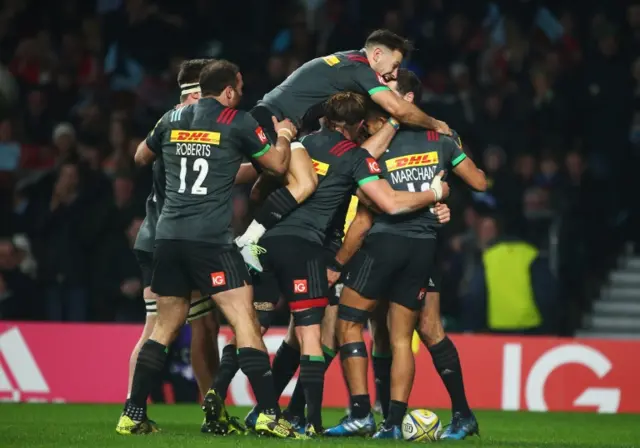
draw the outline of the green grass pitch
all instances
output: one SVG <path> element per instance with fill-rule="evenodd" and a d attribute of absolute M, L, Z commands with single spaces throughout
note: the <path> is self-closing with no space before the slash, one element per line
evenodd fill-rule
<path fill-rule="evenodd" d="M 154 435 L 125 437 L 115 434 L 115 426 L 122 407 L 111 405 L 28 404 L 13 404 L 1 403 L 0 408 L 0 448 L 23 447 L 27 448 L 44 447 L 138 447 L 171 448 L 186 447 L 193 448 L 214 446 L 218 448 L 234 447 L 281 448 L 283 443 L 291 446 L 303 444 L 320 444 L 326 447 L 351 447 L 380 444 L 388 446 L 407 442 L 390 442 L 358 439 L 324 439 L 309 441 L 285 441 L 248 436 L 228 437 L 217 437 L 201 434 L 198 429 L 203 417 L 197 405 L 150 405 L 149 413 L 160 425 L 162 432 Z M 640 417 L 631 415 L 601 415 L 577 413 L 526 413 L 482 411 L 477 413 L 481 431 L 481 438 L 473 437 L 461 442 L 439 442 L 447 445 L 512 447 L 517 448 L 552 447 L 640 447 Z M 324 411 L 325 426 L 337 422 L 344 414 L 344 410 L 328 409 Z M 231 414 L 243 417 L 248 410 L 244 408 L 229 408 Z M 449 422 L 450 415 L 448 411 L 437 411 L 444 424 Z"/>

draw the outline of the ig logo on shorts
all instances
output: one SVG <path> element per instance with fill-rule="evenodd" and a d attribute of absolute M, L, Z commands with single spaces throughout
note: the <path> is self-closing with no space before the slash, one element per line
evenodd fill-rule
<path fill-rule="evenodd" d="M 293 289 L 295 294 L 304 294 L 308 292 L 307 281 L 306 279 L 301 279 L 299 280 L 294 280 L 293 283 Z"/>
<path fill-rule="evenodd" d="M 225 273 L 221 271 L 221 272 L 210 273 L 213 288 L 214 287 L 218 287 L 227 285 L 226 284 L 226 278 Z"/>

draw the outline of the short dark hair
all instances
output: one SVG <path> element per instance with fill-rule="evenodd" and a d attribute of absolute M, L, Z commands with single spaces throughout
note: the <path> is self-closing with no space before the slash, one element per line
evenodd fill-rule
<path fill-rule="evenodd" d="M 368 37 L 365 43 L 365 47 L 368 47 L 378 45 L 385 46 L 393 51 L 398 50 L 404 57 L 412 49 L 412 45 L 410 41 L 386 29 L 380 29 L 372 32 Z"/>
<path fill-rule="evenodd" d="M 219 96 L 225 88 L 229 86 L 237 88 L 237 76 L 239 72 L 239 67 L 235 64 L 226 60 L 218 60 L 208 64 L 201 70 L 199 80 L 202 96 Z"/>
<path fill-rule="evenodd" d="M 419 102 L 422 97 L 423 87 L 421 81 L 415 73 L 407 69 L 402 68 L 398 70 L 397 77 L 397 88 L 399 93 L 404 96 L 409 93 L 414 93 L 415 102 Z"/>
<path fill-rule="evenodd" d="M 211 59 L 192 59 L 190 60 L 183 61 L 180 65 L 177 81 L 179 85 L 195 83 L 199 82 L 200 73 L 205 66 L 210 63 L 215 61 Z"/>
<path fill-rule="evenodd" d="M 367 102 L 366 98 L 360 94 L 352 92 L 340 92 L 330 97 L 325 104 L 325 116 L 329 122 L 344 122 L 349 125 L 357 124 L 365 119 L 366 114 Z"/>

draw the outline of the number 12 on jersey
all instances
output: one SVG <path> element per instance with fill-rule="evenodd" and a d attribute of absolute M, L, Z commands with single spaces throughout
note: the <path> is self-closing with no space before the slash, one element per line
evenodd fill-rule
<path fill-rule="evenodd" d="M 207 188 L 202 186 L 207 176 L 209 167 L 207 159 L 202 158 L 196 158 L 193 163 L 192 170 L 199 173 L 191 189 L 191 194 L 196 195 L 207 195 Z M 180 185 L 178 193 L 185 193 L 187 187 L 186 182 L 186 178 L 188 167 L 188 159 L 185 157 L 181 157 L 180 164 L 181 164 L 180 175 Z"/>
<path fill-rule="evenodd" d="M 420 192 L 424 192 L 430 189 L 430 182 L 425 182 L 420 185 Z M 416 188 L 415 187 L 414 182 L 407 182 L 407 188 L 409 192 L 416 192 Z M 429 209 L 431 213 L 434 213 L 434 209 L 435 208 L 431 207 Z"/>

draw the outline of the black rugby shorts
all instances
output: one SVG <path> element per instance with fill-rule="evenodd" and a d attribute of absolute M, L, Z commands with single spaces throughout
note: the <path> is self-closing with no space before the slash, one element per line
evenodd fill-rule
<path fill-rule="evenodd" d="M 376 233 L 366 237 L 362 247 L 348 264 L 348 268 L 342 278 L 345 287 L 351 288 L 367 299 L 378 300 L 387 300 L 401 305 L 412 310 L 418 310 L 423 305 L 435 261 L 436 239 L 421 239 L 381 233 Z"/>
<path fill-rule="evenodd" d="M 219 245 L 202 242 L 179 240 L 157 240 L 153 258 L 153 274 L 151 285 L 153 292 L 162 297 L 182 297 L 189 298 L 192 290 L 198 290 L 204 295 L 212 295 L 251 284 L 251 278 L 243 259 L 235 245 Z"/>
<path fill-rule="evenodd" d="M 323 247 L 305 239 L 293 236 L 274 236 L 261 239 L 261 245 L 268 251 L 260 257 L 267 274 L 275 276 L 279 290 L 286 300 L 291 311 L 327 306 L 329 302 L 329 290 L 326 269 L 326 253 Z"/>
<path fill-rule="evenodd" d="M 153 253 L 136 249 L 134 249 L 134 253 L 138 263 L 141 272 L 142 278 L 142 283 L 144 289 L 150 286 L 152 277 L 153 269 Z"/>

